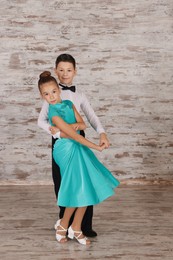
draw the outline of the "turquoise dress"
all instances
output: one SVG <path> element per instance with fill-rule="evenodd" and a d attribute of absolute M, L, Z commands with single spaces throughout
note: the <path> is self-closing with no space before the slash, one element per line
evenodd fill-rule
<path fill-rule="evenodd" d="M 56 141 L 54 145 L 53 152 L 53 156 L 55 161 L 60 168 L 61 178 L 61 183 L 58 195 L 57 205 L 65 207 L 80 207 L 98 204 L 114 194 L 114 190 L 119 184 L 119 182 L 104 165 L 100 162 L 92 151 L 87 147 L 79 143 L 74 140 L 65 138 L 61 138 Z M 76 121 L 72 102 L 68 100 L 65 100 L 60 103 L 53 105 L 49 105 L 48 117 L 52 126 L 52 117 L 57 116 L 61 117 L 65 122 L 69 124 L 76 123 Z"/>

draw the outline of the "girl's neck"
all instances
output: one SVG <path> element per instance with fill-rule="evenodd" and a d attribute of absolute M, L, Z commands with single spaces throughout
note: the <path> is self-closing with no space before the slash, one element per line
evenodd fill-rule
<path fill-rule="evenodd" d="M 62 103 L 62 99 L 59 100 L 59 102 L 58 100 L 56 104 L 61 103 Z"/>
<path fill-rule="evenodd" d="M 58 101 L 57 101 L 54 105 L 62 103 L 62 99 Z M 51 103 L 50 102 L 50 104 L 51 104 Z"/>

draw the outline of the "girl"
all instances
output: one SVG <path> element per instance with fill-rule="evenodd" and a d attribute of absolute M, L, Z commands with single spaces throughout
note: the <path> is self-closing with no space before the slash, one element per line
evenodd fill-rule
<path fill-rule="evenodd" d="M 68 229 L 68 237 L 72 239 L 74 238 L 81 244 L 87 245 L 90 244 L 90 240 L 84 236 L 81 230 L 81 225 L 84 214 L 88 205 L 94 205 L 99 203 L 114 194 L 114 188 L 118 186 L 119 182 L 98 160 L 94 154 L 89 148 L 101 151 L 105 148 L 105 144 L 99 146 L 89 141 L 79 134 L 79 130 L 84 130 L 86 126 L 82 118 L 79 114 L 71 101 L 67 100 L 62 101 L 60 97 L 60 90 L 56 79 L 52 77 L 50 72 L 45 71 L 40 76 L 38 83 L 39 90 L 42 96 L 49 104 L 48 118 L 52 126 L 56 126 L 64 134 L 64 138 L 58 139 L 55 143 L 53 152 L 53 156 L 57 164 L 59 165 L 61 174 L 61 183 L 57 203 L 57 204 L 66 208 L 62 219 L 59 219 L 57 224 L 56 239 L 62 243 L 67 241 L 66 234 Z M 75 211 L 75 213 L 73 221 L 70 227 L 68 227 L 70 218 Z"/>

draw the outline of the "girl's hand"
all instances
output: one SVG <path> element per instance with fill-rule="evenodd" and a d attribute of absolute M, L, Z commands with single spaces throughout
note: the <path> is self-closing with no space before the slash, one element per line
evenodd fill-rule
<path fill-rule="evenodd" d="M 76 123 L 72 124 L 70 124 L 72 128 L 76 131 L 79 130 L 79 125 Z"/>
<path fill-rule="evenodd" d="M 58 128 L 54 126 L 50 126 L 49 129 L 52 135 L 54 135 L 58 132 L 61 130 L 59 129 Z"/>

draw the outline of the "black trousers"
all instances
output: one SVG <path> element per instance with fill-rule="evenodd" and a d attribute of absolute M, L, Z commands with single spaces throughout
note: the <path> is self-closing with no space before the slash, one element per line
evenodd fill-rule
<path fill-rule="evenodd" d="M 54 189 L 56 197 L 56 198 L 58 197 L 58 193 L 60 186 L 61 180 L 60 169 L 58 165 L 55 162 L 52 155 L 52 176 L 54 184 Z M 83 232 L 88 231 L 92 229 L 92 224 L 93 210 L 93 206 L 88 206 L 87 208 L 83 219 L 81 228 Z M 60 209 L 59 218 L 62 218 L 65 210 L 65 207 L 61 207 L 60 205 Z M 52 138 L 52 148 L 53 150 L 53 146 L 56 140 L 57 139 Z M 74 214 L 73 214 L 70 221 L 70 226 L 72 222 L 74 217 Z M 81 135 L 85 135 L 83 130 L 82 132 L 81 130 Z"/>

